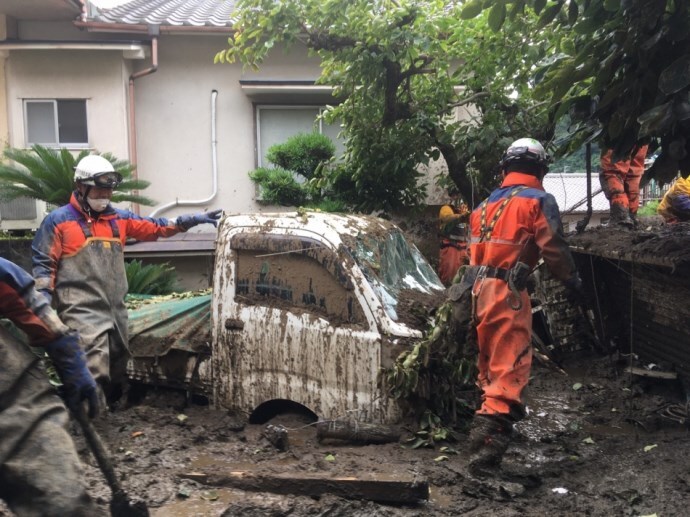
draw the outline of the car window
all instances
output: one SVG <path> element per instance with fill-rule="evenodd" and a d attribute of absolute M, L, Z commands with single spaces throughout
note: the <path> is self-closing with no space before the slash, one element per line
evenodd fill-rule
<path fill-rule="evenodd" d="M 351 286 L 351 282 L 345 277 L 342 267 L 334 267 L 338 263 L 336 254 L 319 243 L 302 239 L 297 240 L 263 237 L 262 247 L 253 249 L 236 249 L 236 301 L 240 303 L 263 305 L 278 308 L 299 314 L 309 312 L 325 318 L 333 325 L 363 324 L 365 320 L 364 314 Z M 238 248 L 257 243 L 255 239 L 233 239 L 233 245 Z"/>
<path fill-rule="evenodd" d="M 419 304 L 436 305 L 444 288 L 437 275 L 417 248 L 407 242 L 400 230 L 393 230 L 386 233 L 362 233 L 354 237 L 349 237 L 344 239 L 349 250 L 378 295 L 389 317 L 396 321 L 411 322 L 408 313 L 410 308 L 419 308 Z"/>

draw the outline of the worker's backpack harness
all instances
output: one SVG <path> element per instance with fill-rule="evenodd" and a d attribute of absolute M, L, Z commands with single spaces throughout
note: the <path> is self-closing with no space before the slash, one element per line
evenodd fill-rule
<path fill-rule="evenodd" d="M 526 288 L 528 278 L 531 273 L 531 268 L 525 263 L 518 260 L 514 267 L 509 269 L 484 265 L 478 268 L 477 275 L 472 293 L 473 297 L 473 315 L 475 312 L 475 300 L 479 293 L 482 282 L 486 278 L 496 278 L 505 281 L 508 285 L 511 291 L 511 295 L 515 298 L 516 302 L 510 304 L 511 309 L 518 311 L 522 308 L 522 301 L 519 293 Z M 482 205 L 481 211 L 479 243 L 490 239 L 495 225 L 503 213 L 508 203 L 519 193 L 528 188 L 525 186 L 517 186 L 511 190 L 510 194 L 504 199 L 488 225 L 487 224 L 487 211 L 488 199 Z"/>

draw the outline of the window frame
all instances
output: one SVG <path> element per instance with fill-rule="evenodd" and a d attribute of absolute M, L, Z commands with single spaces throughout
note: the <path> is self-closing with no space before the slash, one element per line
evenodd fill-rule
<path fill-rule="evenodd" d="M 25 143 L 27 146 L 40 145 L 52 148 L 85 149 L 90 148 L 89 137 L 88 114 L 88 103 L 86 98 L 23 98 L 23 105 L 24 131 Z M 60 142 L 59 101 L 82 101 L 84 104 L 84 123 L 86 135 L 86 142 Z M 29 137 L 29 127 L 28 106 L 32 103 L 39 103 L 52 104 L 53 108 L 54 124 L 53 130 L 56 141 L 52 142 L 32 142 Z"/>

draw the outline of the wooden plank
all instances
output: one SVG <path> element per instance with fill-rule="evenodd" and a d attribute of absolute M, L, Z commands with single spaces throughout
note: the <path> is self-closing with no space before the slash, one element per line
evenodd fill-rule
<path fill-rule="evenodd" d="M 215 469 L 211 471 L 178 474 L 180 478 L 194 479 L 205 484 L 218 487 L 230 487 L 243 490 L 297 495 L 316 496 L 331 494 L 350 499 L 365 500 L 387 503 L 412 504 L 429 499 L 429 485 L 427 481 L 407 476 L 388 473 L 373 473 L 356 476 L 333 476 L 313 474 L 307 474 L 300 472 L 272 473 L 260 473 L 245 470 L 221 471 Z"/>

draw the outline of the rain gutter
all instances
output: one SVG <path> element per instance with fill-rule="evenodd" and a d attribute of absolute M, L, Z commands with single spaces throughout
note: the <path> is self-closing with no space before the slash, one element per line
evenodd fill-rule
<path fill-rule="evenodd" d="M 151 44 L 151 49 L 152 63 L 150 67 L 131 74 L 129 78 L 128 95 L 128 109 L 129 141 L 130 161 L 134 167 L 133 175 L 135 180 L 138 180 L 137 165 L 137 138 L 135 108 L 135 90 L 134 81 L 141 77 L 155 73 L 158 68 L 158 26 L 152 25 L 149 28 L 149 33 L 152 37 Z M 133 203 L 133 210 L 138 216 L 140 213 L 140 205 L 137 203 Z M 138 196 L 138 190 L 133 193 Z"/>
<path fill-rule="evenodd" d="M 120 33 L 124 32 L 131 33 L 142 33 L 147 34 L 150 26 L 146 24 L 134 24 L 114 23 L 96 22 L 74 21 L 75 26 L 89 31 L 102 32 L 111 32 Z M 181 26 L 162 25 L 160 28 L 160 34 L 173 34 L 208 33 L 229 34 L 235 31 L 231 27 L 204 26 L 180 25 Z"/>

